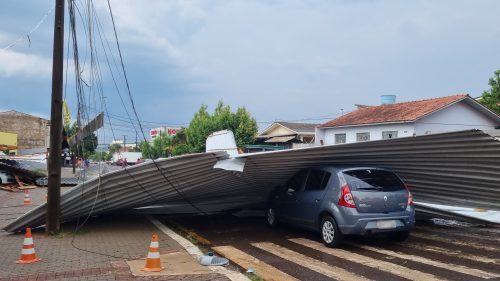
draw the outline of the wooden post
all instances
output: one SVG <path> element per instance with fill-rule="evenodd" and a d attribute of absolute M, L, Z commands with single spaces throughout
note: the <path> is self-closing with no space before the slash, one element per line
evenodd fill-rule
<path fill-rule="evenodd" d="M 50 153 L 49 157 L 48 186 L 46 221 L 46 235 L 55 235 L 59 233 L 60 229 L 60 209 L 61 173 L 62 129 L 63 83 L 63 63 L 64 59 L 63 55 L 64 45 L 64 0 L 55 0 L 54 44 L 53 47 L 53 62 L 52 85 L 51 116 L 50 139 Z"/>

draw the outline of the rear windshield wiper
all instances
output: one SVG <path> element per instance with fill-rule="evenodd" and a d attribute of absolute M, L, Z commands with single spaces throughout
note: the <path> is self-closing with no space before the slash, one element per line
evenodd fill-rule
<path fill-rule="evenodd" d="M 382 190 L 385 188 L 381 187 L 369 186 L 371 187 L 357 187 L 356 190 Z"/>

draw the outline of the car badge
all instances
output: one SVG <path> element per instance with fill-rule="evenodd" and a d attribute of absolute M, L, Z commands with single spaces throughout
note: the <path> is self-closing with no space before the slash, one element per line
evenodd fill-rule
<path fill-rule="evenodd" d="M 387 196 L 384 196 L 384 201 L 387 201 Z"/>

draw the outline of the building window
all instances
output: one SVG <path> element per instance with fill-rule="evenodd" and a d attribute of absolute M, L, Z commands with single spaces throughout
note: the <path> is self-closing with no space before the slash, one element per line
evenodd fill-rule
<path fill-rule="evenodd" d="M 398 136 L 398 131 L 383 131 L 382 134 L 382 139 L 388 139 L 397 138 Z"/>
<path fill-rule="evenodd" d="M 357 142 L 362 142 L 371 140 L 370 139 L 370 134 L 369 132 L 366 132 L 362 133 L 358 133 L 356 134 L 357 140 Z"/>
<path fill-rule="evenodd" d="M 346 142 L 346 134 L 335 134 L 335 144 L 347 143 Z"/>

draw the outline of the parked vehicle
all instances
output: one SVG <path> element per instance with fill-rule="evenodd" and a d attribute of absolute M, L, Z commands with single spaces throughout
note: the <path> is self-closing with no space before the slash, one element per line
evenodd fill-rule
<path fill-rule="evenodd" d="M 353 234 L 387 233 L 395 240 L 402 241 L 408 238 L 409 234 L 415 223 L 415 214 L 412 196 L 406 184 L 393 172 L 385 169 L 372 167 L 352 167 L 324 166 L 315 168 L 304 169 L 296 173 L 288 182 L 271 193 L 266 212 L 266 221 L 268 225 L 275 226 L 278 222 L 282 222 L 318 231 L 321 233 L 321 239 L 326 246 L 333 247 L 339 246 L 342 242 L 344 235 Z"/>
<path fill-rule="evenodd" d="M 4 171 L 0 171 L 0 184 L 13 183 L 15 183 L 16 182 L 12 174 L 10 174 Z"/>

